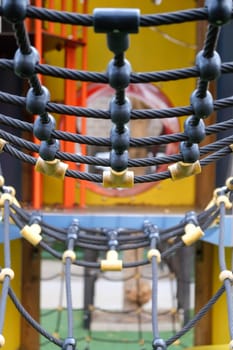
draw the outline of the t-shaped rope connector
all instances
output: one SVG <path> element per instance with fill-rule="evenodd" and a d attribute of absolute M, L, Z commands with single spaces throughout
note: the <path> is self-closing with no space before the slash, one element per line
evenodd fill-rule
<path fill-rule="evenodd" d="M 123 266 L 123 264 L 122 260 L 118 259 L 118 252 L 114 250 L 109 250 L 106 255 L 106 259 L 101 261 L 101 271 L 121 271 Z"/>
<path fill-rule="evenodd" d="M 201 173 L 201 166 L 199 161 L 197 161 L 193 163 L 186 163 L 179 161 L 181 162 L 178 162 L 169 166 L 168 167 L 169 170 L 171 175 L 172 180 L 177 180 L 194 175 Z"/>
<path fill-rule="evenodd" d="M 122 171 L 118 172 L 112 169 L 111 169 L 103 172 L 103 185 L 104 187 L 119 188 L 130 188 L 134 186 L 134 172 L 126 169 Z"/>

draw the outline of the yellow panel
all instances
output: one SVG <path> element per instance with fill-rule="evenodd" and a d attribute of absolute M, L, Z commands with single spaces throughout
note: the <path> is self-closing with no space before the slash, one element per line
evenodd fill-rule
<path fill-rule="evenodd" d="M 20 345 L 20 315 L 8 297 L 6 313 L 6 318 L 4 324 L 3 334 L 6 341 L 5 348 L 11 350 L 18 350 Z M 14 291 L 18 298 L 22 297 L 21 296 L 21 240 L 11 241 L 11 258 L 12 268 L 15 274 L 15 278 L 11 281 L 11 285 Z M 0 266 L 4 267 L 4 261 L 3 259 L 4 255 L 3 250 L 3 246 L 4 245 L 0 244 Z M 1 292 L 1 283 L 0 285 L 0 294 Z"/>
<path fill-rule="evenodd" d="M 133 196 L 126 197 L 120 198 L 97 195 L 89 191 L 87 193 L 87 203 L 91 205 L 112 205 L 116 204 L 139 205 L 147 205 L 170 206 L 189 206 L 193 202 L 194 194 L 194 190 L 193 179 L 186 179 L 175 182 L 171 180 L 166 180 L 160 183 L 148 190 L 140 194 Z M 185 196 L 181 195 L 181 193 L 185 193 Z"/>
<path fill-rule="evenodd" d="M 231 339 L 230 338 L 228 323 L 228 316 L 226 300 L 226 296 L 224 293 L 223 295 L 214 306 L 212 310 L 212 344 L 222 344 L 229 343 Z M 212 274 L 213 282 L 213 293 L 217 291 L 220 288 L 221 284 L 218 277 L 220 272 L 218 258 L 218 247 L 214 246 L 213 266 L 213 270 Z M 231 261 L 232 255 L 231 257 L 232 249 L 227 247 L 226 252 L 226 258 L 227 266 L 231 271 Z M 206 281 L 208 281 L 208 275 Z"/>
<path fill-rule="evenodd" d="M 139 34 L 134 34 L 130 35 L 130 47 L 126 53 L 126 58 L 130 61 L 133 71 L 140 72 L 189 67 L 194 65 L 195 57 L 196 27 L 196 22 L 182 24 L 145 28 L 140 28 Z M 159 184 L 144 193 L 132 198 L 110 198 L 106 196 L 101 196 L 87 191 L 87 205 L 95 205 L 104 204 L 109 205 L 122 203 L 139 205 L 142 204 L 161 206 L 172 205 L 193 205 L 195 198 L 195 178 L 189 178 L 184 180 L 175 182 L 169 180 Z M 179 2 L 172 0 L 162 1 L 161 5 L 157 6 L 150 0 L 97 0 L 93 1 L 89 1 L 89 7 L 88 11 L 91 15 L 94 8 L 103 7 L 140 8 L 142 14 L 146 14 L 175 11 L 189 8 L 193 8 L 197 5 L 195 0 L 180 0 Z M 112 59 L 113 55 L 107 48 L 105 34 L 94 33 L 93 28 L 88 28 L 88 70 L 104 72 L 107 68 L 108 62 Z M 192 92 L 195 88 L 195 79 L 186 79 L 176 82 L 165 82 L 157 84 L 168 97 L 175 106 L 185 106 L 190 104 L 189 98 Z M 44 184 L 44 199 L 45 204 L 49 204 L 60 203 L 62 192 L 60 184 L 51 180 L 45 179 Z M 46 54 L 45 56 L 49 63 L 58 65 L 62 64 L 62 59 L 63 51 L 59 53 L 55 51 Z M 51 83 L 47 77 L 46 82 L 51 90 L 51 95 L 60 100 L 62 93 L 62 85 Z M 79 184 L 77 180 L 76 198 L 77 204 L 79 201 Z M 180 121 L 181 128 L 183 128 L 184 117 Z"/>

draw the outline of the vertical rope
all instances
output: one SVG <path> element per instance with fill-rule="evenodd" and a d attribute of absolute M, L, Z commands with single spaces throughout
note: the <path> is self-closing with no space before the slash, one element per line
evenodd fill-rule
<path fill-rule="evenodd" d="M 3 229 L 4 251 L 4 262 L 5 268 L 10 269 L 11 269 L 11 264 L 10 247 L 9 226 L 10 214 L 9 216 L 10 210 L 10 203 L 8 199 L 7 198 L 4 202 L 4 218 L 3 225 L 4 225 Z M 3 282 L 1 295 L 0 302 L 0 334 L 2 334 L 3 329 L 6 310 L 6 307 L 8 292 L 10 285 L 10 283 L 11 277 L 7 274 L 3 276 Z"/>

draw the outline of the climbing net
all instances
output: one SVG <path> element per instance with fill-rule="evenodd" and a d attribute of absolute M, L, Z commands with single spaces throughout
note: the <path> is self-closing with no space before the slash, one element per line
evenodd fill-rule
<path fill-rule="evenodd" d="M 220 75 L 233 72 L 232 62 L 222 63 L 216 47 L 221 26 L 228 22 L 232 16 L 232 0 L 223 1 L 211 0 L 204 8 L 200 8 L 161 14 L 143 15 L 135 9 L 96 9 L 92 15 L 88 15 L 50 10 L 29 5 L 27 0 L 18 1 L 4 0 L 0 9 L 0 15 L 12 24 L 18 48 L 12 59 L 0 59 L 0 69 L 10 70 L 30 84 L 25 97 L 0 91 L 0 102 L 23 107 L 33 115 L 38 115 L 33 124 L 1 114 L 0 119 L 2 124 L 31 133 L 39 140 L 40 144 L 33 143 L 8 132 L 0 130 L 1 150 L 22 161 L 35 166 L 36 170 L 44 174 L 61 178 L 68 177 L 102 183 L 107 187 L 131 187 L 136 183 L 155 182 L 170 178 L 174 180 L 200 173 L 202 167 L 216 161 L 232 152 L 232 135 L 202 147 L 198 145 L 207 135 L 216 134 L 233 126 L 232 120 L 205 127 L 204 119 L 213 112 L 233 105 L 232 96 L 215 101 L 209 91 L 209 82 L 217 79 Z M 215 191 L 213 199 L 208 208 L 200 214 L 188 213 L 179 224 L 166 230 L 148 222 L 143 222 L 137 231 L 120 229 L 90 229 L 80 226 L 78 222 L 73 222 L 68 229 L 50 226 L 37 215 L 31 214 L 22 209 L 15 198 L 15 191 L 1 180 L 1 205 L 3 209 L 4 241 L 4 266 L 0 273 L 2 288 L 0 306 L 0 334 L 3 329 L 7 296 L 9 296 L 19 311 L 37 331 L 60 348 L 68 350 L 76 349 L 76 337 L 73 330 L 71 277 L 71 264 L 108 271 L 113 271 L 151 264 L 152 274 L 152 349 L 165 349 L 186 332 L 201 318 L 225 291 L 227 295 L 230 339 L 233 339 L 233 322 L 231 290 L 232 272 L 227 269 L 224 252 L 224 220 L 226 209 L 231 208 L 233 181 L 230 177 L 223 187 Z M 167 340 L 161 339 L 158 324 L 157 286 L 158 280 L 158 263 L 181 247 L 192 245 L 203 236 L 205 230 L 215 222 L 218 217 L 220 221 L 219 251 L 220 279 L 223 285 L 209 301 L 182 330 Z M 23 307 L 10 286 L 10 281 L 15 276 L 11 267 L 10 248 L 10 219 L 18 226 L 23 237 L 35 246 L 39 246 L 64 262 L 67 305 L 67 336 L 63 339 L 59 339 L 50 334 L 37 323 Z M 56 67 L 41 63 L 37 50 L 31 45 L 24 21 L 28 18 L 60 23 L 92 27 L 96 33 L 103 33 L 107 35 L 108 48 L 114 54 L 105 73 L 82 71 Z M 138 32 L 139 28 L 205 20 L 209 22 L 203 48 L 197 55 L 195 67 L 156 72 L 134 73 L 125 57 L 129 44 L 129 34 Z M 140 110 L 133 109 L 125 91 L 130 84 L 150 83 L 191 78 L 198 77 L 197 89 L 192 93 L 190 106 Z M 94 109 L 51 102 L 48 89 L 40 83 L 38 74 L 73 80 L 109 84 L 115 91 L 108 110 Z M 97 119 L 109 119 L 113 124 L 109 138 L 77 134 L 56 130 L 56 123 L 51 113 L 55 113 Z M 132 120 L 182 117 L 188 115 L 183 132 L 155 137 L 131 138 L 127 124 Z M 180 142 L 180 152 L 176 154 L 138 159 L 130 159 L 128 149 L 132 147 L 163 145 Z M 59 151 L 60 140 L 95 146 L 106 146 L 111 148 L 109 159 L 103 159 L 96 156 L 78 155 Z M 147 257 L 141 261 L 125 262 L 119 258 L 119 251 L 141 248 L 148 249 Z M 110 167 L 102 174 L 95 174 L 69 169 L 65 161 L 98 166 Z M 75 248 L 106 252 L 106 258 L 95 262 L 77 259 Z M 159 166 L 168 165 L 166 171 L 136 176 L 128 168 L 139 167 Z M 51 238 L 63 243 L 65 252 L 61 253 L 48 244 Z M 173 243 L 164 249 L 160 249 L 161 243 L 168 241 Z M 0 335 L 0 346 L 4 346 L 5 338 Z"/>

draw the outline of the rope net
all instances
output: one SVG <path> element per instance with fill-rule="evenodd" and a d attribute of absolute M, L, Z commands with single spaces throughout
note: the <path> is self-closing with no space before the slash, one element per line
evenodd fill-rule
<path fill-rule="evenodd" d="M 9 70 L 28 83 L 28 88 L 24 97 L 3 91 L 0 92 L 0 102 L 24 108 L 31 115 L 38 115 L 33 123 L 20 120 L 7 115 L 0 114 L 0 124 L 29 133 L 39 140 L 39 144 L 18 136 L 11 132 L 0 130 L 1 144 L 1 151 L 32 165 L 41 173 L 63 179 L 67 177 L 99 183 L 103 183 L 105 187 L 115 188 L 131 187 L 137 183 L 155 182 L 170 178 L 175 180 L 200 173 L 201 168 L 219 160 L 232 152 L 232 135 L 203 146 L 199 145 L 205 137 L 232 128 L 233 124 L 232 120 L 211 125 L 206 127 L 204 121 L 212 112 L 233 106 L 233 99 L 231 95 L 215 101 L 209 90 L 209 81 L 217 80 L 220 74 L 233 73 L 233 64 L 229 62 L 222 63 L 216 48 L 221 27 L 232 18 L 232 1 L 224 1 L 210 0 L 205 7 L 161 14 L 141 15 L 138 9 L 96 9 L 92 15 L 75 13 L 35 7 L 29 4 L 27 0 L 17 1 L 5 0 L 0 7 L 0 15 L 11 23 L 18 48 L 12 59 L 0 59 L 0 70 Z M 1 180 L 1 205 L 3 209 L 4 243 L 4 265 L 0 273 L 2 285 L 0 305 L 0 334 L 3 330 L 7 297 L 9 296 L 19 311 L 36 330 L 50 342 L 65 350 L 77 349 L 78 340 L 74 328 L 71 280 L 71 264 L 103 271 L 120 271 L 127 268 L 136 268 L 147 265 L 151 266 L 152 293 L 151 328 L 151 342 L 153 349 L 165 349 L 193 327 L 205 314 L 224 292 L 226 292 L 228 305 L 230 339 L 233 339 L 233 324 L 231 288 L 232 272 L 226 268 L 224 249 L 224 220 L 226 209 L 231 208 L 232 190 L 232 177 L 224 186 L 216 191 L 212 201 L 206 210 L 198 214 L 194 212 L 187 213 L 179 224 L 166 230 L 144 221 L 138 230 L 97 228 L 93 230 L 80 226 L 78 221 L 74 221 L 68 229 L 48 225 L 39 215 L 32 214 L 21 208 L 15 197 L 15 191 Z M 206 229 L 215 222 L 218 217 L 220 221 L 219 256 L 221 287 L 205 306 L 174 335 L 168 339 L 162 339 L 159 332 L 157 296 L 159 264 L 178 250 L 189 247 L 202 237 Z M 20 302 L 11 287 L 9 282 L 15 277 L 11 265 L 10 235 L 10 219 L 19 228 L 21 235 L 33 245 L 38 246 L 63 262 L 66 290 L 67 336 L 61 339 L 51 334 L 35 321 Z M 96 33 L 106 33 L 108 41 L 108 48 L 114 54 L 105 73 L 77 70 L 57 67 L 41 63 L 38 52 L 31 44 L 30 37 L 25 23 L 28 18 L 77 26 L 92 27 Z M 202 50 L 197 54 L 196 66 L 165 71 L 137 73 L 132 71 L 130 64 L 124 57 L 129 45 L 129 34 L 138 32 L 140 27 L 148 27 L 184 23 L 192 21 L 209 21 Z M 141 84 L 193 78 L 197 77 L 197 87 L 191 96 L 190 105 L 157 109 L 133 109 L 127 95 L 127 88 L 132 84 Z M 110 85 L 114 91 L 114 95 L 107 110 L 67 105 L 51 101 L 48 89 L 41 84 L 38 74 L 59 78 Z M 57 130 L 55 120 L 51 113 L 95 119 L 97 124 L 99 120 L 110 120 L 113 126 L 109 132 L 110 137 L 98 137 Z M 128 124 L 133 120 L 178 118 L 188 116 L 184 125 L 184 132 L 165 135 L 135 138 L 130 136 Z M 58 144 L 62 141 L 69 141 L 90 146 L 104 146 L 110 148 L 110 158 L 104 158 L 82 154 L 73 154 L 61 151 Z M 178 141 L 180 145 L 178 153 L 154 157 L 130 158 L 129 148 L 152 146 L 165 146 Z M 102 174 L 98 174 L 70 169 L 64 161 L 109 168 Z M 140 249 L 147 250 L 146 258 L 129 262 L 122 260 L 119 254 L 124 251 Z M 95 261 L 77 259 L 76 250 L 80 248 L 107 255 L 102 259 Z M 165 170 L 142 175 L 134 175 L 130 168 L 141 167 L 156 167 L 165 166 Z M 62 242 L 62 252 L 51 245 L 51 241 Z M 4 346 L 5 338 L 0 335 L 0 346 Z"/>

